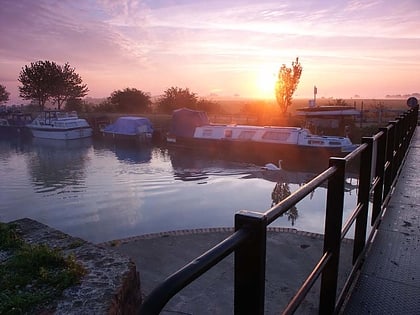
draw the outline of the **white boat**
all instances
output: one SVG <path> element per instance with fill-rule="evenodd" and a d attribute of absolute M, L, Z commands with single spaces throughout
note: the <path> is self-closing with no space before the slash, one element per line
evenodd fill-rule
<path fill-rule="evenodd" d="M 50 111 L 43 111 L 29 124 L 27 126 L 31 131 L 34 137 L 39 138 L 63 140 L 67 140 L 85 138 L 92 136 L 92 129 L 86 120 L 78 117 L 77 112 L 70 112 L 70 113 L 52 110 Z"/>
<path fill-rule="evenodd" d="M 175 110 L 172 117 L 172 125 L 167 137 L 168 143 L 191 148 L 204 148 L 214 152 L 218 152 L 222 155 L 231 154 L 260 157 L 269 160 L 285 159 L 302 160 L 306 158 L 313 159 L 334 156 L 344 156 L 355 149 L 357 145 L 353 144 L 349 138 L 345 137 L 335 136 L 313 135 L 308 129 L 297 127 L 263 126 L 240 125 L 232 124 L 226 125 L 209 123 L 206 113 L 185 109 Z"/>

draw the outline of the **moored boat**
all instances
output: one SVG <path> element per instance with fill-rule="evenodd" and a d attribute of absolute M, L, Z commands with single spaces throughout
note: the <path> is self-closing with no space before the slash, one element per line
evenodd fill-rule
<path fill-rule="evenodd" d="M 149 119 L 145 117 L 133 116 L 126 116 L 122 117 L 119 117 L 115 122 L 104 127 L 101 131 L 102 136 L 107 140 L 111 140 L 121 144 L 148 143 L 152 140 L 153 132 L 153 126 Z"/>
<path fill-rule="evenodd" d="M 32 137 L 30 130 L 27 126 L 32 120 L 31 115 L 26 113 L 9 113 L 0 117 L 0 137 L 6 138 L 15 137 L 28 138 Z"/>
<path fill-rule="evenodd" d="M 72 112 L 70 113 L 53 110 L 41 112 L 31 123 L 27 125 L 30 129 L 34 137 L 39 138 L 63 140 L 68 140 L 84 138 L 92 136 L 92 129 L 86 120 L 78 117 L 77 112 Z"/>
<path fill-rule="evenodd" d="M 284 159 L 296 159 L 301 160 L 305 158 L 313 159 L 334 156 L 343 156 L 354 150 L 358 146 L 353 144 L 349 138 L 345 137 L 335 136 L 313 135 L 308 129 L 296 127 L 264 126 L 212 124 L 205 113 L 184 108 L 173 112 L 171 128 L 167 136 L 167 143 L 175 145 L 194 148 L 204 148 L 214 153 L 259 157 L 269 160 Z"/>

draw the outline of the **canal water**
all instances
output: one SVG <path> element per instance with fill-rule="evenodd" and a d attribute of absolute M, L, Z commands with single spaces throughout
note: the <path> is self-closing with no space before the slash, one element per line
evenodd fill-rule
<path fill-rule="evenodd" d="M 210 158 L 203 154 L 157 145 L 142 147 L 122 147 L 91 138 L 69 141 L 34 139 L 24 142 L 16 140 L 0 140 L 0 222 L 7 222 L 26 217 L 34 219 L 71 235 L 96 243 L 151 233 L 196 228 L 230 227 L 234 226 L 234 215 L 238 210 L 266 211 L 277 201 L 289 195 L 318 174 L 320 168 L 306 165 L 295 166 L 282 165 L 282 170 L 269 172 L 261 169 L 262 165 L 248 161 L 238 161 Z M 271 226 L 293 228 L 309 232 L 323 233 L 326 196 L 326 187 L 319 187 Z M 356 206 L 358 180 L 350 175 L 346 181 L 345 216 Z"/>

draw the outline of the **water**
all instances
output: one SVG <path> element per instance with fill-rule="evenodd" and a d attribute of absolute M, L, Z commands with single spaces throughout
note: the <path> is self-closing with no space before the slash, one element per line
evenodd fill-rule
<path fill-rule="evenodd" d="M 183 229 L 218 227 L 229 227 L 234 225 L 234 214 L 239 210 L 265 211 L 271 207 L 274 200 L 295 191 L 303 184 L 315 176 L 319 170 L 309 169 L 305 167 L 289 169 L 283 164 L 284 171 L 268 173 L 261 170 L 261 165 L 251 163 L 211 159 L 201 154 L 193 154 L 189 151 L 171 149 L 164 146 L 153 146 L 142 148 L 123 148 L 89 138 L 69 141 L 38 139 L 33 139 L 27 142 L 0 140 L 0 221 L 6 222 L 26 217 L 34 219 L 69 234 L 96 243 L 150 233 Z M 272 226 L 286 227 L 323 234 L 326 197 L 326 188 L 320 187 L 300 203 L 288 214 L 278 219 Z M 348 190 L 345 195 L 345 217 L 355 205 L 357 197 L 357 179 L 348 178 Z"/>

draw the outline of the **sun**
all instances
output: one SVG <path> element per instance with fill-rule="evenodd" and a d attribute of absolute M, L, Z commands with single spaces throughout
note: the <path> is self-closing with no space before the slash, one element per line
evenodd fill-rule
<path fill-rule="evenodd" d="M 275 97 L 275 86 L 277 78 L 275 68 L 270 67 L 266 66 L 268 67 L 262 67 L 257 71 L 256 76 L 256 92 L 258 96 L 258 97 L 266 99 L 274 99 Z"/>

